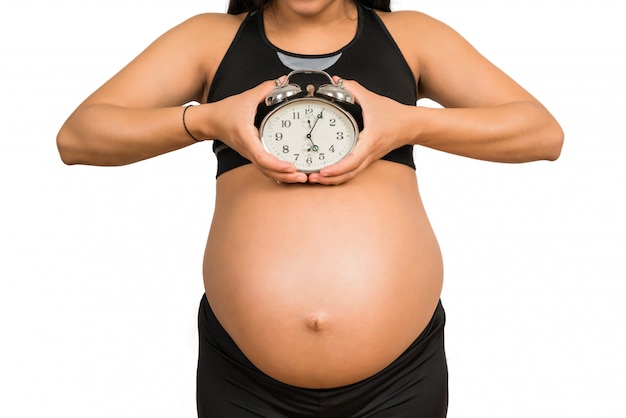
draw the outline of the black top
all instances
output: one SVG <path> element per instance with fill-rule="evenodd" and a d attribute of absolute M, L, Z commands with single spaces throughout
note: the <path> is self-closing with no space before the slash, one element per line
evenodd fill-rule
<path fill-rule="evenodd" d="M 417 100 L 417 85 L 412 72 L 397 45 L 376 13 L 371 9 L 358 5 L 358 28 L 356 36 L 348 45 L 333 53 L 321 55 L 301 55 L 281 50 L 270 43 L 265 34 L 262 14 L 252 13 L 245 18 L 217 71 L 208 94 L 208 102 L 215 102 L 250 89 L 267 80 L 276 79 L 296 69 L 307 69 L 322 70 L 345 79 L 354 79 L 369 90 L 407 105 L 415 105 Z M 213 146 L 218 162 L 217 177 L 225 172 L 250 162 L 221 141 L 215 140 Z M 415 169 L 412 145 L 405 145 L 385 155 L 382 159 L 407 165 Z"/>

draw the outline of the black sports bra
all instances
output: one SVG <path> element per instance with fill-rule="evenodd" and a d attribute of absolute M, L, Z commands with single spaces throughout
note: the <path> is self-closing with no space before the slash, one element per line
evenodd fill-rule
<path fill-rule="evenodd" d="M 412 72 L 397 45 L 376 13 L 371 9 L 358 5 L 359 17 L 357 34 L 351 42 L 339 51 L 330 54 L 318 55 L 302 55 L 283 51 L 271 44 L 265 36 L 262 13 L 251 13 L 245 18 L 217 71 L 208 94 L 208 102 L 214 102 L 250 89 L 267 80 L 275 79 L 296 69 L 324 70 L 332 75 L 337 75 L 345 79 L 354 79 L 369 90 L 408 105 L 415 105 L 417 100 L 417 86 Z M 212 146 L 218 161 L 217 177 L 225 172 L 251 162 L 221 141 L 215 140 Z M 386 154 L 382 159 L 403 164 L 415 169 L 412 145 L 405 145 Z"/>

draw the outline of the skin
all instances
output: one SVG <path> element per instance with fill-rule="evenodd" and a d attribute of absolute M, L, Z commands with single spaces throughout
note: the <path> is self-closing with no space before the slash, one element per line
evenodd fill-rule
<path fill-rule="evenodd" d="M 382 15 L 416 76 L 421 97 L 430 98 L 447 108 L 442 110 L 401 105 L 367 91 L 355 82 L 347 79 L 345 87 L 352 91 L 363 108 L 366 125 L 353 156 L 340 164 L 327 168 L 310 180 L 327 184 L 339 184 L 351 178 L 373 161 L 399 145 L 407 143 L 426 146 L 455 154 L 492 161 L 517 162 L 558 159 L 563 141 L 563 132 L 554 118 L 536 99 L 482 56 L 458 34 L 446 25 L 418 12 L 396 12 Z M 211 80 L 243 17 L 218 14 L 207 14 L 194 17 L 164 34 L 134 60 L 83 102 L 62 127 L 57 138 L 60 155 L 66 164 L 124 165 L 194 144 L 181 127 L 179 105 L 193 100 L 202 101 Z M 256 88 L 218 103 L 206 104 L 187 111 L 187 124 L 197 138 L 223 138 L 243 155 L 250 158 L 266 175 L 284 182 L 302 182 L 307 180 L 291 166 L 269 156 L 258 144 L 258 134 L 252 123 L 257 103 L 263 100 L 275 84 L 268 80 Z M 307 23 L 311 19 L 327 22 L 335 15 L 335 26 L 345 22 L 356 28 L 355 13 L 350 1 L 312 1 L 317 7 L 298 8 L 298 1 L 275 1 L 277 5 L 286 4 L 285 21 L 294 23 L 293 27 L 280 26 L 285 49 L 301 49 L 300 45 L 311 45 L 309 36 L 315 36 L 316 43 L 301 53 L 317 53 L 343 46 L 356 29 L 341 37 L 336 37 L 324 25 L 306 32 L 294 16 Z M 272 21 L 268 19 L 268 37 L 272 38 Z M 100 124 L 95 116 L 107 115 Z M 376 112 L 388 106 L 394 111 Z M 377 114 L 385 123 L 375 118 Z"/>
<path fill-rule="evenodd" d="M 254 364 L 276 379 L 298 386 L 321 388 L 350 384 L 378 372 L 402 353 L 427 325 L 440 295 L 443 276 L 441 254 L 420 198 L 414 170 L 379 158 L 403 144 L 420 145 L 463 156 L 490 161 L 517 162 L 558 159 L 564 134 L 555 119 L 534 97 L 487 60 L 450 27 L 420 12 L 379 13 L 413 72 L 421 97 L 431 98 L 445 107 L 440 109 L 407 106 L 368 91 L 352 79 L 344 82 L 363 109 L 365 127 L 350 157 L 308 176 L 264 151 L 253 123 L 256 107 L 274 87 L 273 79 L 242 93 L 214 103 L 205 103 L 188 109 L 185 122 L 196 138 L 222 140 L 253 163 L 222 174 L 217 181 L 214 217 L 205 252 L 204 281 L 208 299 L 220 322 Z M 194 144 L 182 125 L 182 104 L 193 100 L 203 102 L 214 75 L 244 16 L 206 14 L 193 17 L 167 32 L 77 107 L 58 133 L 57 143 L 61 157 L 66 164 L 117 165 L 129 164 Z M 284 50 L 307 54 L 321 54 L 335 51 L 352 41 L 357 29 L 357 9 L 350 0 L 274 0 L 264 14 L 265 30 L 270 42 Z"/>

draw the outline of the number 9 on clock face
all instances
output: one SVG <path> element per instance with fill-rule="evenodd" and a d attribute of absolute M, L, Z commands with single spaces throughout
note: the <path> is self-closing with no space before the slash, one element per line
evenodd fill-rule
<path fill-rule="evenodd" d="M 330 101 L 313 97 L 306 97 L 289 101 L 272 110 L 263 120 L 260 126 L 261 141 L 267 151 L 282 160 L 293 163 L 300 172 L 316 172 L 327 166 L 335 163 L 346 157 L 352 150 L 357 140 L 358 130 L 356 122 L 350 114 Z"/>

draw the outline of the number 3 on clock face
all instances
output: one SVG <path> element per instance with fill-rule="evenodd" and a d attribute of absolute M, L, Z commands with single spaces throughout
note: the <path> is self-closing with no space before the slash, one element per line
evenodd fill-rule
<path fill-rule="evenodd" d="M 356 142 L 358 134 L 357 124 L 352 116 L 341 108 L 330 101 L 314 97 L 306 97 L 289 101 L 272 110 L 263 120 L 260 127 L 260 132 L 262 143 L 267 151 L 282 160 L 293 163 L 300 172 L 316 172 L 324 167 L 335 163 L 346 157 L 352 150 Z"/>

